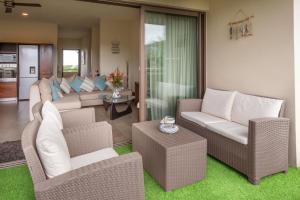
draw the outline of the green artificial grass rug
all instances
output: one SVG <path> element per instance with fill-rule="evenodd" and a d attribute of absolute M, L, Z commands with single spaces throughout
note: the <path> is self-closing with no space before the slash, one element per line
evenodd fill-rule
<path fill-rule="evenodd" d="M 200 182 L 169 192 L 165 192 L 151 176 L 146 172 L 144 173 L 145 185 L 145 196 L 146 200 L 157 200 L 161 199 L 166 200 L 216 200 L 220 199 L 225 200 L 260 200 L 264 199 L 277 200 L 295 200 L 300 199 L 300 171 L 295 168 L 290 168 L 288 174 L 280 173 L 263 179 L 259 186 L 255 186 L 249 183 L 246 178 L 234 170 L 212 158 L 208 157 L 206 178 Z M 27 200 L 34 199 L 33 187 L 30 174 L 26 165 L 13 168 L 0 170 L 0 199 L 3 200 Z M 119 147 L 115 150 L 120 154 L 125 154 L 131 152 L 131 145 Z"/>

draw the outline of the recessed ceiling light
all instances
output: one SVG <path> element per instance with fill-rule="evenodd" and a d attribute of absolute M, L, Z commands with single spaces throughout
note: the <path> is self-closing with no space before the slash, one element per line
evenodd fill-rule
<path fill-rule="evenodd" d="M 29 15 L 27 12 L 22 12 L 22 16 L 26 16 L 25 17 Z"/>

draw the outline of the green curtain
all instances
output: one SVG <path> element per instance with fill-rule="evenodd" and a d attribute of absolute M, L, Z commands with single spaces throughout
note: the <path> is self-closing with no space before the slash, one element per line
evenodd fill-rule
<path fill-rule="evenodd" d="M 174 117 L 176 112 L 176 100 L 179 98 L 195 98 L 197 95 L 197 18 L 195 17 L 147 12 L 145 14 L 145 39 L 147 84 L 147 97 L 146 101 L 147 105 L 148 120 L 160 119 L 167 115 Z"/>

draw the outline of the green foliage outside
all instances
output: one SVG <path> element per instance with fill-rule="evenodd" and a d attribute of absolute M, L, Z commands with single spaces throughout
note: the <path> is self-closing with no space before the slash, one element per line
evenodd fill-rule
<path fill-rule="evenodd" d="M 71 73 L 75 73 L 78 72 L 78 66 L 74 65 L 64 65 L 63 68 L 63 72 Z"/>

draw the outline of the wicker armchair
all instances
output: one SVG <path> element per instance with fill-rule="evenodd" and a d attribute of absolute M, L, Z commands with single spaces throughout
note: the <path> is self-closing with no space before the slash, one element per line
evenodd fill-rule
<path fill-rule="evenodd" d="M 202 104 L 202 100 L 200 99 L 177 100 L 177 106 L 176 123 L 191 130 L 207 139 L 207 147 L 208 154 L 236 169 L 247 176 L 249 181 L 254 184 L 258 184 L 263 177 L 280 172 L 287 172 L 288 168 L 288 152 L 289 130 L 289 119 L 283 118 L 284 104 L 281 109 L 280 116 L 277 118 L 272 118 L 254 119 L 249 121 L 248 132 L 248 144 L 246 145 L 242 144 L 223 136 L 182 117 L 181 112 L 200 112 Z"/>
<path fill-rule="evenodd" d="M 82 167 L 50 179 L 47 178 L 38 155 L 35 142 L 41 119 L 39 112 L 41 105 L 39 104 L 34 107 L 34 115 L 35 119 L 29 123 L 23 131 L 22 140 L 22 146 L 32 178 L 33 182 L 36 199 L 73 199 L 101 199 L 105 200 L 118 199 L 126 199 L 137 200 L 144 199 L 144 184 L 142 158 L 138 153 L 132 153 L 105 160 Z M 76 110 L 62 113 L 64 128 L 63 132 L 68 146 L 71 157 L 85 154 L 105 148 L 113 147 L 111 126 L 106 122 L 95 122 L 95 113 L 93 108 Z"/>

